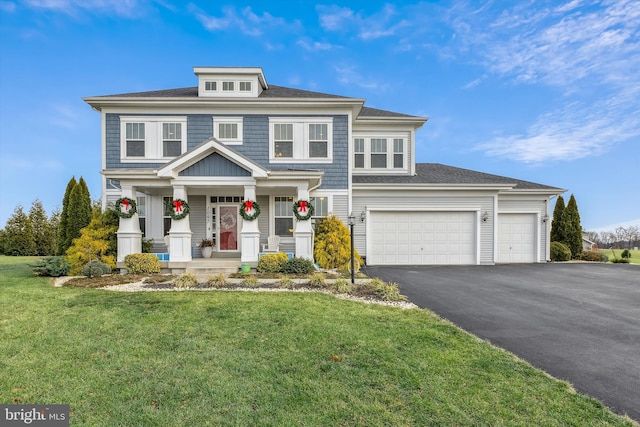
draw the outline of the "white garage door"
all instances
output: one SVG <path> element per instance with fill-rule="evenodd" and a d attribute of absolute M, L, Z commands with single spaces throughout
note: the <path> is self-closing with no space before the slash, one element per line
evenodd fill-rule
<path fill-rule="evenodd" d="M 498 215 L 498 262 L 503 263 L 529 263 L 536 262 L 536 214 L 513 214 L 505 213 Z"/>
<path fill-rule="evenodd" d="M 371 241 L 367 255 L 367 263 L 373 265 L 408 265 L 431 264 L 476 264 L 476 212 L 402 212 L 372 211 L 370 217 L 370 236 Z"/>

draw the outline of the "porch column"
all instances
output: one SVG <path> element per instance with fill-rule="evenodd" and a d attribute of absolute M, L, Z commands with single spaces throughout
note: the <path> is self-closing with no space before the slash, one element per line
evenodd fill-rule
<path fill-rule="evenodd" d="M 122 262 L 127 255 L 142 252 L 142 233 L 140 229 L 138 212 L 137 212 L 130 218 L 119 218 L 119 227 L 117 233 L 117 261 Z M 122 184 L 121 189 L 121 197 L 126 197 L 136 201 L 136 188 L 130 185 Z"/>
<path fill-rule="evenodd" d="M 300 221 L 294 218 L 294 230 L 293 234 L 295 243 L 295 256 L 298 257 L 313 260 L 313 231 L 310 218 L 309 220 Z M 299 185 L 297 191 L 297 200 L 309 200 L 309 196 L 308 185 L 306 184 Z"/>
<path fill-rule="evenodd" d="M 257 265 L 259 259 L 260 237 L 260 233 L 258 225 L 258 220 L 257 218 L 252 221 L 243 220 L 241 232 L 241 262 L 245 263 L 249 263 L 253 266 Z M 256 196 L 255 185 L 244 185 L 244 200 L 246 201 L 250 200 L 256 202 Z"/>
<path fill-rule="evenodd" d="M 191 241 L 190 218 L 189 220 L 190 214 L 184 218 L 179 220 L 172 219 L 171 224 L 171 228 L 169 232 L 169 262 L 183 262 L 192 260 L 191 249 Z M 173 199 L 181 199 L 187 201 L 187 192 L 185 186 L 173 186 Z"/>

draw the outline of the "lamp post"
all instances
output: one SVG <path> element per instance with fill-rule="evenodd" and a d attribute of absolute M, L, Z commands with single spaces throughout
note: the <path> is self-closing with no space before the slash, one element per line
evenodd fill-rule
<path fill-rule="evenodd" d="M 348 217 L 348 223 L 350 227 L 350 235 L 351 257 L 350 261 L 351 265 L 351 283 L 354 284 L 355 280 L 354 276 L 355 272 L 354 263 L 355 265 L 354 256 L 354 232 L 355 218 L 351 212 Z"/>

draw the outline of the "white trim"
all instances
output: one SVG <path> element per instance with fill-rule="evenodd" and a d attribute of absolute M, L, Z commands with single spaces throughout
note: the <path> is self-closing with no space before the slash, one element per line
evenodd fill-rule
<path fill-rule="evenodd" d="M 270 163 L 333 163 L 333 117 L 323 117 L 269 117 L 269 159 Z M 292 124 L 293 132 L 293 156 L 285 158 L 275 157 L 274 124 Z M 310 157 L 309 148 L 309 124 L 327 124 L 327 157 L 318 158 L 316 157 Z"/>
<path fill-rule="evenodd" d="M 120 115 L 120 163 L 156 163 L 169 161 L 176 158 L 175 156 L 169 157 L 163 156 L 163 124 L 168 123 L 177 123 L 181 124 L 181 155 L 187 151 L 187 116 L 138 116 Z M 126 125 L 129 123 L 143 123 L 145 126 L 145 136 L 144 140 L 145 148 L 144 156 L 132 156 L 128 157 L 126 154 Z"/>
<path fill-rule="evenodd" d="M 226 145 L 243 145 L 243 117 L 239 116 L 240 117 L 213 116 L 213 122 L 214 138 L 215 138 Z M 237 138 L 221 138 L 219 134 L 219 124 L 237 124 Z"/>
<path fill-rule="evenodd" d="M 453 207 L 446 205 L 432 205 L 423 207 L 412 205 L 411 209 L 415 212 L 475 212 L 476 221 L 475 228 L 475 259 L 475 265 L 480 265 L 480 256 L 481 250 L 480 246 L 481 240 L 480 214 L 482 207 L 477 205 L 471 206 L 459 206 Z M 367 206 L 364 207 L 366 212 L 365 227 L 365 246 L 367 255 L 372 253 L 372 242 L 373 230 L 371 230 L 371 213 L 380 211 L 393 212 L 403 212 L 396 206 Z"/>
<path fill-rule="evenodd" d="M 356 168 L 354 159 L 352 166 L 353 175 L 388 174 L 405 174 L 409 172 L 411 168 L 409 164 L 409 154 L 411 149 L 410 145 L 411 132 L 405 131 L 354 131 L 351 143 L 352 148 L 349 152 L 352 159 L 355 157 L 355 139 L 364 139 L 364 168 Z M 386 167 L 382 168 L 371 168 L 371 157 L 373 153 L 371 149 L 371 139 L 382 139 L 386 140 L 386 153 L 376 153 L 386 155 Z M 394 147 L 396 138 L 403 140 L 403 167 L 399 168 L 394 168 L 394 155 L 395 157 Z"/>

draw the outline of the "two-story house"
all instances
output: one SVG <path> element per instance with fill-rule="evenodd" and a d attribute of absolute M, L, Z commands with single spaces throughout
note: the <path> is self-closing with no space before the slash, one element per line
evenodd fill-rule
<path fill-rule="evenodd" d="M 201 253 L 198 245 L 203 238 L 215 240 L 214 256 L 234 257 L 239 262 L 256 264 L 268 236 L 280 236 L 280 250 L 313 259 L 313 228 L 316 220 L 332 212 L 346 223 L 349 213 L 356 217 L 354 233 L 356 248 L 369 264 L 489 264 L 507 262 L 544 262 L 549 258 L 549 200 L 565 190 L 533 183 L 439 164 L 416 163 L 415 134 L 428 118 L 365 107 L 366 100 L 269 85 L 261 68 L 239 67 L 194 67 L 198 86 L 84 98 L 101 116 L 103 207 L 120 200 L 119 209 L 130 208 L 123 199 L 136 202 L 136 213 L 121 218 L 118 233 L 118 262 L 128 254 L 141 252 L 141 238 L 154 239 L 157 250 L 168 254 L 161 258 L 166 268 L 179 272 Z"/>

